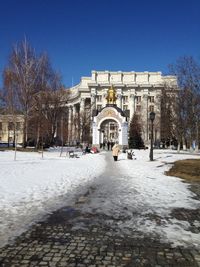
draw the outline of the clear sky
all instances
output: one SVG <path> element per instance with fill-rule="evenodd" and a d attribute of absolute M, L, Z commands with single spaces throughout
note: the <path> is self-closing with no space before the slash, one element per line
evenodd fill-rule
<path fill-rule="evenodd" d="M 1 0 L 0 7 L 0 74 L 7 63 L 12 45 L 22 40 L 25 36 L 38 53 L 46 51 L 49 55 L 53 66 L 57 70 L 62 74 L 63 79 L 65 86 L 70 86 L 79 82 L 82 76 L 91 76 L 91 70 L 130 71 L 162 71 L 165 75 L 168 71 L 168 64 L 174 63 L 179 56 L 188 55 L 193 55 L 198 61 L 200 58 L 200 0 L 127 0 Z M 0 85 L 3 79 L 0 76 Z"/>

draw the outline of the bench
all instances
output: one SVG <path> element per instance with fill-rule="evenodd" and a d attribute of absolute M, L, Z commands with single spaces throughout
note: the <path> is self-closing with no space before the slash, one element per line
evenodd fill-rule
<path fill-rule="evenodd" d="M 70 151 L 68 152 L 69 158 L 78 158 L 77 152 L 76 154 L 74 151 Z"/>

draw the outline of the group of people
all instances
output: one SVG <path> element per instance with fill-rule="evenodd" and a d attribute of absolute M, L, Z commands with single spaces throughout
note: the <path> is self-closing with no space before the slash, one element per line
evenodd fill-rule
<path fill-rule="evenodd" d="M 109 141 L 104 141 L 104 142 L 100 144 L 100 148 L 105 149 L 105 150 L 109 151 L 111 150 L 112 152 L 112 156 L 113 154 L 114 161 L 117 161 L 119 152 L 120 152 L 120 148 L 118 143 L 117 141 L 115 142 L 111 141 L 107 140 Z"/>
<path fill-rule="evenodd" d="M 113 147 L 115 143 L 112 141 L 104 141 L 104 142 L 100 144 L 100 148 L 101 148 L 105 149 L 109 151 L 110 150 L 112 150 L 112 146 Z"/>
<path fill-rule="evenodd" d="M 118 142 L 116 142 L 112 149 L 112 154 L 115 162 L 116 161 L 118 160 L 118 156 L 120 151 L 120 146 L 119 148 Z M 136 160 L 136 158 L 133 150 L 131 149 L 132 150 L 128 150 L 124 153 L 127 153 L 127 159 L 134 160 L 132 159 Z"/>
<path fill-rule="evenodd" d="M 98 147 L 92 146 L 94 147 L 89 147 L 89 144 L 87 144 L 84 150 L 83 149 L 84 153 L 90 153 L 94 154 L 99 152 L 97 148 Z"/>
<path fill-rule="evenodd" d="M 100 147 L 104 149 L 105 149 L 105 146 L 107 146 L 107 151 L 112 150 L 112 154 L 114 161 L 117 161 L 118 160 L 118 156 L 120 152 L 120 147 L 117 141 L 115 143 L 113 142 L 107 141 L 109 142 L 104 142 Z M 87 144 L 85 148 L 85 153 L 97 153 L 98 151 L 96 147 L 94 147 L 90 148 L 88 144 Z M 129 159 L 133 159 L 133 156 L 135 156 L 133 151 L 131 150 L 129 151 L 127 151 L 127 158 Z M 92 150 L 96 149 L 95 150 L 95 151 Z M 134 159 L 136 159 L 135 157 Z"/>
<path fill-rule="evenodd" d="M 105 150 L 109 151 L 111 150 L 112 152 L 112 154 L 115 162 L 116 161 L 118 160 L 118 155 L 120 151 L 120 148 L 118 142 L 109 141 L 108 139 L 108 141 L 104 141 L 104 142 L 100 144 L 100 148 L 107 149 Z"/>

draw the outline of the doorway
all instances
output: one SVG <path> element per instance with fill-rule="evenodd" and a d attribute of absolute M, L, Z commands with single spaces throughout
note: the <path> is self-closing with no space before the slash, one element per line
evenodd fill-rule
<path fill-rule="evenodd" d="M 119 127 L 118 123 L 115 120 L 109 119 L 103 121 L 100 127 L 100 144 L 103 143 L 109 142 L 113 143 L 117 141 L 119 141 Z"/>

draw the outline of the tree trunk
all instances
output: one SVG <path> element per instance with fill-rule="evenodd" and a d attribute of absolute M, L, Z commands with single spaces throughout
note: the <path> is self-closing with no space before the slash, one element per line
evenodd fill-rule
<path fill-rule="evenodd" d="M 177 152 L 180 153 L 181 142 L 179 141 L 178 140 Z"/>
<path fill-rule="evenodd" d="M 185 144 L 185 139 L 186 138 L 182 137 L 183 149 L 185 152 L 187 150 L 186 143 Z"/>
<path fill-rule="evenodd" d="M 7 145 L 9 149 L 9 140 L 10 134 L 10 130 L 8 128 L 8 134 Z"/>
<path fill-rule="evenodd" d="M 40 136 L 40 123 L 38 123 L 37 126 L 37 132 L 36 145 L 37 150 L 39 148 Z"/>
<path fill-rule="evenodd" d="M 199 148 L 199 134 L 198 123 L 199 123 L 197 120 L 196 127 L 196 141 L 195 152 L 198 152 Z"/>
<path fill-rule="evenodd" d="M 24 125 L 23 140 L 23 147 L 25 148 L 27 146 L 27 142 L 28 128 L 28 124 L 27 115 L 25 115 L 24 118 Z"/>

